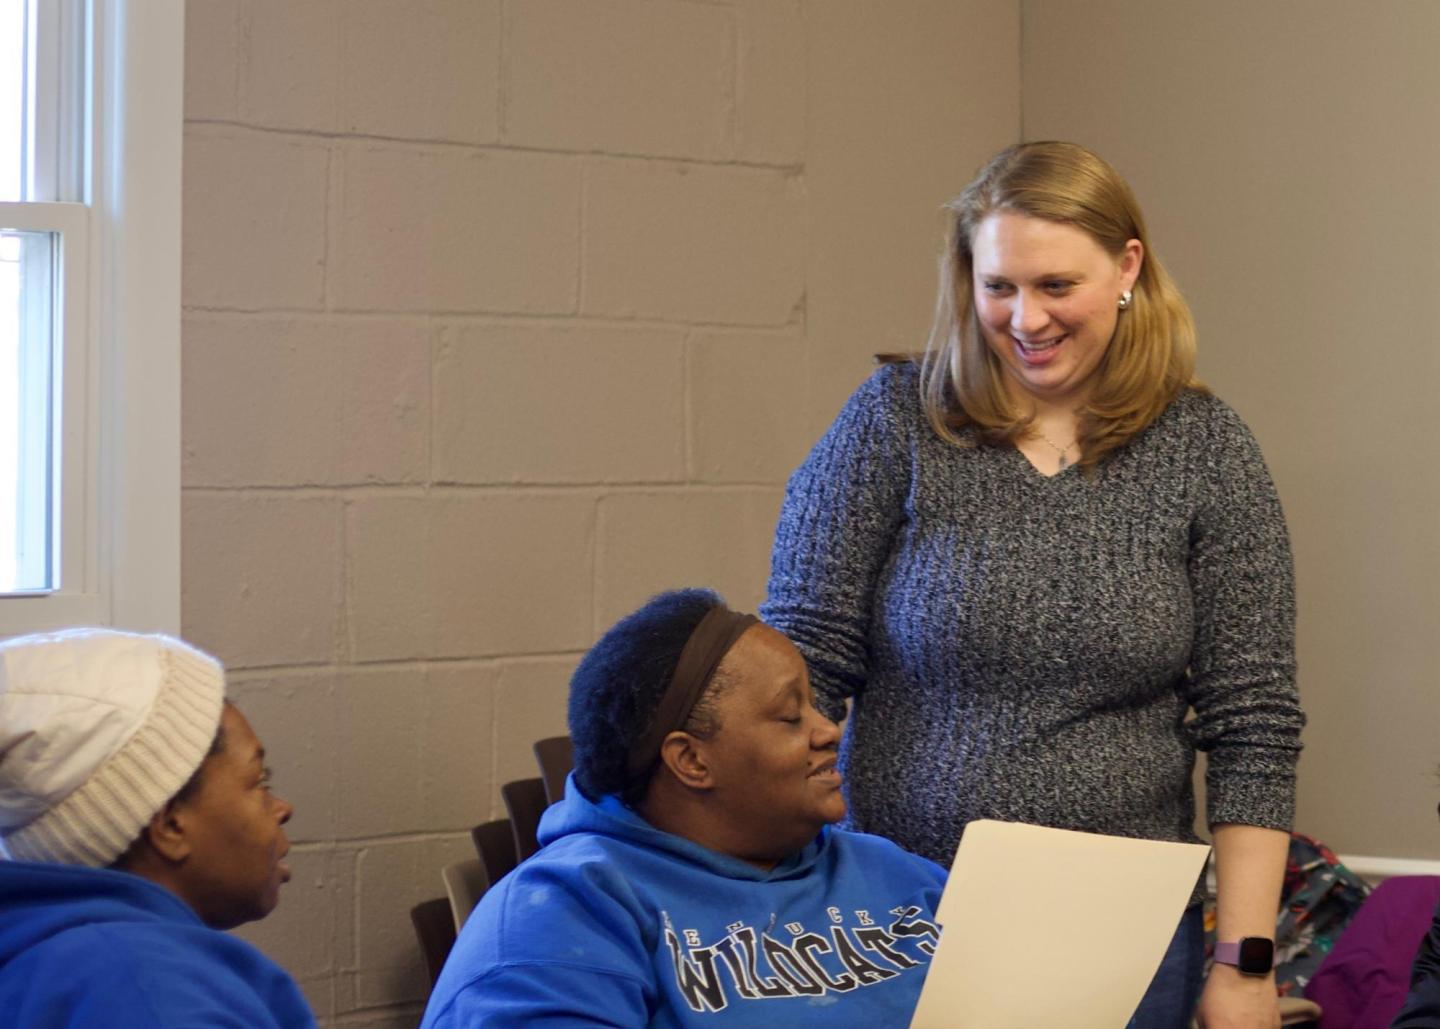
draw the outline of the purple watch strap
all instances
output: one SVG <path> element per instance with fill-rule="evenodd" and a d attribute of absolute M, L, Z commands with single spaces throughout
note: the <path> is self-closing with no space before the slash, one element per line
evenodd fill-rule
<path fill-rule="evenodd" d="M 1263 937 L 1245 937 L 1235 942 L 1217 942 L 1214 951 L 1215 962 L 1234 966 L 1244 975 L 1266 975 L 1274 969 L 1274 945 L 1271 939 Z"/>

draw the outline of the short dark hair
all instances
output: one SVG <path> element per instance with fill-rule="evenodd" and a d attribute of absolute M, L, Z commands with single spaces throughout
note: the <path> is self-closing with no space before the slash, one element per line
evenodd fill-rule
<path fill-rule="evenodd" d="M 671 678 L 685 644 L 707 612 L 725 601 L 709 589 L 684 589 L 661 593 L 607 631 L 580 662 L 571 679 L 568 718 L 574 749 L 575 784 L 591 799 L 614 793 L 633 806 L 640 799 L 649 780 L 630 781 L 625 768 L 631 747 L 645 734 Z M 712 708 L 702 700 L 686 726 L 703 734 L 714 730 Z"/>

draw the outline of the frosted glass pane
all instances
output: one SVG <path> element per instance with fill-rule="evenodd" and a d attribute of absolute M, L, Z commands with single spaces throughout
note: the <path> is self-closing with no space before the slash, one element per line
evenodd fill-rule
<path fill-rule="evenodd" d="M 22 199 L 22 185 L 27 97 L 25 48 L 27 35 L 26 10 L 29 0 L 0 0 L 0 201 L 17 201 Z"/>
<path fill-rule="evenodd" d="M 59 243 L 53 233 L 0 230 L 0 593 L 44 591 L 53 588 L 52 527 L 54 522 L 52 501 L 55 346 L 55 262 Z"/>

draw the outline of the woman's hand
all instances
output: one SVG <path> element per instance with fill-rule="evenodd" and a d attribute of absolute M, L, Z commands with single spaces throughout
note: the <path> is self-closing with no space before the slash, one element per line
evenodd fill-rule
<path fill-rule="evenodd" d="M 1238 824 L 1220 824 L 1212 826 L 1216 865 L 1217 897 L 1217 940 L 1237 941 L 1247 936 L 1273 937 L 1290 834 L 1275 830 Z M 1274 975 L 1247 976 L 1231 965 L 1215 963 L 1207 979 L 1197 1011 L 1197 1020 L 1204 1029 L 1272 1029 L 1280 1024 Z"/>
<path fill-rule="evenodd" d="M 1196 1014 L 1198 1024 L 1205 1029 L 1275 1029 L 1281 1025 L 1273 973 L 1265 976 L 1245 976 L 1231 966 L 1216 964 L 1207 979 Z"/>

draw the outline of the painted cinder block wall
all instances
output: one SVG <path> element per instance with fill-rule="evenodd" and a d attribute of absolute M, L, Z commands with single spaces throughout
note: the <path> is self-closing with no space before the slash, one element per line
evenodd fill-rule
<path fill-rule="evenodd" d="M 280 790 L 294 802 L 292 880 L 274 917 L 244 931 L 299 978 L 322 1020 L 335 1025 L 414 1025 L 424 989 L 407 910 L 441 891 L 439 867 L 469 854 L 468 827 L 499 814 L 498 783 L 533 774 L 530 742 L 563 730 L 567 674 L 597 633 L 658 588 L 709 583 L 743 607 L 759 602 L 784 479 L 867 370 L 871 352 L 920 346 L 932 303 L 940 203 L 1019 130 L 1019 3 L 979 0 L 191 0 L 187 3 L 183 399 L 183 633 L 227 662 L 233 693 L 266 741 Z"/>

